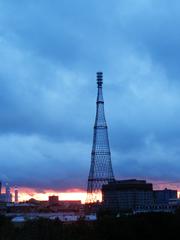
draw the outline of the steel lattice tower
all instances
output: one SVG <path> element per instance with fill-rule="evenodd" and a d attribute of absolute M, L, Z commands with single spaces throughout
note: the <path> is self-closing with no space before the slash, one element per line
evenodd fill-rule
<path fill-rule="evenodd" d="M 104 108 L 104 103 L 102 90 L 103 78 L 103 73 L 101 72 L 97 72 L 97 80 L 98 90 L 96 106 L 96 115 L 94 129 L 93 143 L 91 157 L 91 163 L 88 181 L 87 192 L 87 198 L 86 202 L 88 203 L 92 203 L 97 201 L 98 200 L 98 195 L 101 194 L 101 189 L 103 184 L 107 184 L 109 182 L 114 181 L 114 176 L 112 168 L 111 157 L 108 135 L 108 131 L 105 117 Z"/>

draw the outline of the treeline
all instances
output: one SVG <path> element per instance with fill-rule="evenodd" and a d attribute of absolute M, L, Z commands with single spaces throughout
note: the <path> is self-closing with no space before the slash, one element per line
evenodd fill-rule
<path fill-rule="evenodd" d="M 0 240 L 118 240 L 116 239 L 128 240 L 143 239 L 141 240 L 172 239 L 180 239 L 180 214 L 154 213 L 149 214 L 144 214 L 133 216 L 122 216 L 118 218 L 105 214 L 99 218 L 96 222 L 92 222 L 88 223 L 83 220 L 72 224 L 62 224 L 62 222 L 58 220 L 39 219 L 32 221 L 28 221 L 21 225 L 17 225 L 11 222 L 11 220 L 3 216 L 0 216 Z"/>

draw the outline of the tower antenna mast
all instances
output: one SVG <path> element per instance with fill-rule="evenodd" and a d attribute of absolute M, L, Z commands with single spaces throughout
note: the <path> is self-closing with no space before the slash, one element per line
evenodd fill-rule
<path fill-rule="evenodd" d="M 106 122 L 104 108 L 104 104 L 102 88 L 103 82 L 103 73 L 101 72 L 97 72 L 97 87 L 98 89 L 96 105 L 96 115 L 94 127 L 93 143 L 91 155 L 91 163 L 88 180 L 87 193 L 87 197 L 86 202 L 89 203 L 94 203 L 101 199 L 101 189 L 103 184 L 114 181 L 114 177 L 111 160 L 111 155 L 109 143 L 107 123 Z"/>

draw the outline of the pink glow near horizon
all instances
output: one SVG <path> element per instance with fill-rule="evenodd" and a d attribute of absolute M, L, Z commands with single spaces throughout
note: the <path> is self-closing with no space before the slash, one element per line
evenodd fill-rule
<path fill-rule="evenodd" d="M 62 191 L 57 191 L 50 189 L 45 189 L 41 192 L 38 192 L 36 189 L 32 188 L 19 188 L 19 201 L 26 201 L 32 198 L 39 200 L 48 200 L 48 196 L 57 195 L 59 196 L 59 200 L 81 200 L 82 203 L 86 203 L 85 202 L 87 195 L 86 191 L 85 191 L 81 189 L 69 189 L 66 191 L 60 192 Z M 166 183 L 158 182 L 153 182 L 153 189 L 156 190 L 161 190 L 165 188 L 173 189 L 177 189 L 178 191 L 178 197 L 180 197 L 180 191 L 179 184 Z M 12 193 L 14 192 L 12 188 Z M 152 181 L 147 181 L 150 182 Z"/>
<path fill-rule="evenodd" d="M 50 189 L 46 189 L 42 192 L 37 192 L 35 189 L 31 188 L 19 188 L 19 201 L 24 201 L 28 200 L 32 198 L 39 200 L 48 200 L 48 196 L 57 195 L 59 196 L 59 200 L 81 200 L 82 203 L 84 203 L 86 198 L 86 192 L 81 189 L 70 189 L 66 191 L 63 192 L 57 191 Z"/>

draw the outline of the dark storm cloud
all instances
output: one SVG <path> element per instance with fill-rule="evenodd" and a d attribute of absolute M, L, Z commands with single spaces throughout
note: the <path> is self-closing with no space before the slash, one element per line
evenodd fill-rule
<path fill-rule="evenodd" d="M 177 78 L 176 74 L 180 75 L 179 74 L 179 56 L 180 46 L 179 42 L 180 38 L 179 31 L 179 1 L 174 0 L 172 5 L 169 1 L 155 1 L 145 1 L 138 5 L 138 7 L 135 6 L 137 1 L 136 0 L 134 4 L 134 8 L 129 10 L 126 7 L 126 11 L 121 15 L 121 26 L 124 30 L 126 36 L 139 51 L 148 51 L 148 54 L 153 58 L 154 62 L 156 62 L 164 67 L 167 74 L 172 78 Z"/>
<path fill-rule="evenodd" d="M 95 81 L 95 72 L 103 69 L 105 77 L 104 93 L 114 169 L 117 177 L 145 177 L 153 180 L 178 181 L 180 166 L 179 160 L 180 130 L 180 91 L 179 80 L 180 76 L 179 67 L 179 28 L 180 18 L 178 14 L 179 2 L 174 0 L 171 4 L 167 1 L 139 0 L 109 1 L 98 2 L 94 0 L 88 1 L 40 1 L 6 1 L 0 0 L 0 7 L 0 115 L 0 175 L 3 180 L 8 180 L 18 185 L 39 188 L 53 188 L 58 189 L 78 187 L 85 187 L 89 168 L 92 137 L 92 128 L 94 123 L 96 90 Z"/>

